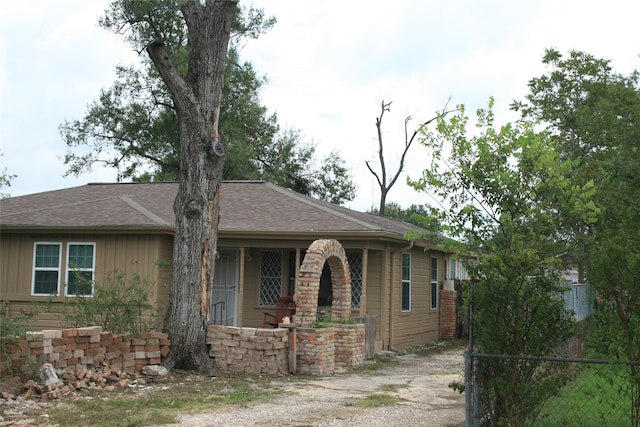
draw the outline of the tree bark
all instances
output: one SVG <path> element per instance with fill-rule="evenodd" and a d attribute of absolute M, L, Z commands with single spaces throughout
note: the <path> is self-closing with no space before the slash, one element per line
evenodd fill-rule
<path fill-rule="evenodd" d="M 165 321 L 165 328 L 171 340 L 171 351 L 162 363 L 167 367 L 174 367 L 208 373 L 213 370 L 206 343 L 206 330 L 209 319 L 217 238 L 220 187 L 225 156 L 213 151 L 216 144 L 225 144 L 217 131 L 224 76 L 224 70 L 232 20 L 238 0 L 207 0 L 204 4 L 198 0 L 185 0 L 181 8 L 188 30 L 189 66 L 187 75 L 184 79 L 175 67 L 161 39 L 157 39 L 147 47 L 147 51 L 169 90 L 175 103 L 179 122 L 180 156 L 179 191 L 174 203 L 176 222 L 175 226 L 170 303 Z"/>

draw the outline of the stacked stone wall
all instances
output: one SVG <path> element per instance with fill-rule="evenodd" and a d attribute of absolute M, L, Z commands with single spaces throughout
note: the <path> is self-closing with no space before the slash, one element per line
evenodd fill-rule
<path fill-rule="evenodd" d="M 54 368 L 74 372 L 99 366 L 108 366 L 112 371 L 123 370 L 138 372 L 147 365 L 160 364 L 161 358 L 168 354 L 170 343 L 166 334 L 158 332 L 141 333 L 135 336 L 114 334 L 110 332 L 103 332 L 101 326 L 57 330 L 48 330 L 27 333 L 27 336 L 14 340 L 4 337 L 6 351 L 0 352 L 0 376 L 9 375 L 19 375 L 24 382 L 32 378 L 34 372 L 45 363 L 50 363 Z"/>
<path fill-rule="evenodd" d="M 222 372 L 240 374 L 263 375 L 283 375 L 288 373 L 289 330 L 282 328 L 269 329 L 255 328 L 245 328 L 216 325 L 209 325 L 207 333 L 207 342 L 210 347 L 210 355 L 213 359 L 215 368 Z"/>
<path fill-rule="evenodd" d="M 334 345 L 335 351 L 335 363 L 336 367 L 347 368 L 345 369 L 355 368 L 363 364 L 365 360 L 365 324 L 335 324 L 335 341 Z"/>
<path fill-rule="evenodd" d="M 332 326 L 325 328 L 297 328 L 297 360 L 297 370 L 300 374 L 319 375 L 326 375 L 334 373 L 335 369 L 335 330 Z"/>

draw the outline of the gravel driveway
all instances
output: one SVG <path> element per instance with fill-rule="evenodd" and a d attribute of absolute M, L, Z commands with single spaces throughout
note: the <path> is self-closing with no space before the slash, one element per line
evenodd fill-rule
<path fill-rule="evenodd" d="M 465 421 L 464 396 L 448 387 L 451 382 L 460 380 L 464 370 L 463 346 L 432 353 L 426 356 L 411 354 L 392 357 L 394 362 L 371 374 L 348 374 L 278 383 L 274 381 L 273 386 L 281 387 L 284 392 L 268 403 L 253 405 L 246 408 L 227 407 L 214 411 L 195 414 L 184 414 L 180 416 L 181 422 L 173 426 L 203 427 L 208 426 L 288 426 L 292 427 L 319 426 L 463 426 Z M 396 405 L 371 408 L 361 408 L 352 404 L 370 395 L 382 393 L 400 398 Z"/>

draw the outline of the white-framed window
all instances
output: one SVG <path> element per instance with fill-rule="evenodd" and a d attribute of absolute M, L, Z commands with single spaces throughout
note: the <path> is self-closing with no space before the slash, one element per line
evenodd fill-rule
<path fill-rule="evenodd" d="M 403 312 L 407 312 L 411 311 L 411 253 L 402 253 L 402 273 L 401 296 L 401 309 Z"/>
<path fill-rule="evenodd" d="M 66 287 L 65 294 L 68 296 L 93 296 L 93 286 L 95 278 L 95 243 L 68 243 L 67 247 L 66 270 Z"/>
<path fill-rule="evenodd" d="M 281 295 L 283 279 L 283 255 L 282 251 L 261 251 L 260 270 L 259 299 L 259 306 L 275 306 L 278 299 Z"/>
<path fill-rule="evenodd" d="M 458 263 L 458 259 L 454 258 L 450 258 L 449 261 L 449 274 L 448 278 L 451 279 L 455 279 L 459 278 L 458 275 L 458 267 L 457 269 Z"/>
<path fill-rule="evenodd" d="M 431 257 L 431 278 L 430 282 L 431 300 L 431 309 L 438 309 L 438 257 Z"/>
<path fill-rule="evenodd" d="M 34 257 L 32 291 L 32 295 L 46 295 L 59 294 L 61 262 L 61 243 L 43 242 L 36 242 L 34 246 Z"/>
<path fill-rule="evenodd" d="M 460 261 L 459 272 L 459 279 L 464 280 L 468 278 L 467 275 L 467 263 L 468 261 L 463 259 L 463 260 Z"/>

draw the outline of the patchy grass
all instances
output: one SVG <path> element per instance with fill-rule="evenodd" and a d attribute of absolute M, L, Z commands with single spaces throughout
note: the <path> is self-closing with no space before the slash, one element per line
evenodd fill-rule
<path fill-rule="evenodd" d="M 92 393 L 56 406 L 49 411 L 50 421 L 60 427 L 83 425 L 89 427 L 96 426 L 121 426 L 134 427 L 178 423 L 177 414 L 182 413 L 190 413 L 210 410 L 229 405 L 245 407 L 253 403 L 267 402 L 280 392 L 275 389 L 270 389 L 266 382 L 260 384 L 254 380 L 209 378 L 192 374 L 182 380 L 172 381 L 168 384 L 156 385 L 150 389 L 131 389 L 115 394 L 111 392 Z"/>
<path fill-rule="evenodd" d="M 358 367 L 353 369 L 351 372 L 359 373 L 364 374 L 369 373 L 373 373 L 384 367 L 389 365 L 393 362 L 393 358 L 389 356 L 380 356 L 376 355 L 373 359 L 367 361 L 362 365 Z"/>
<path fill-rule="evenodd" d="M 411 348 L 401 353 L 404 354 L 415 354 L 421 356 L 429 356 L 441 353 L 445 351 L 459 349 L 462 351 L 468 347 L 468 341 L 462 340 L 456 340 L 452 341 L 440 341 L 422 346 Z"/>
<path fill-rule="evenodd" d="M 282 387 L 271 384 L 273 378 L 263 377 L 242 378 L 222 377 L 212 378 L 178 370 L 174 370 L 166 381 L 160 381 L 147 386 L 128 387 L 116 392 L 103 392 L 93 391 L 78 393 L 77 398 L 65 399 L 55 403 L 47 412 L 51 423 L 60 427 L 83 425 L 88 427 L 109 426 L 128 426 L 133 427 L 156 426 L 177 423 L 179 414 L 213 411 L 228 406 L 246 407 L 257 403 L 268 402 L 282 393 Z M 347 403 L 347 407 L 370 408 L 396 405 L 404 400 L 394 394 L 401 388 L 410 387 L 406 384 L 384 386 L 372 395 Z M 407 350 L 403 354 L 414 354 L 426 357 L 456 348 L 465 349 L 466 342 L 455 341 L 437 343 Z M 394 363 L 395 359 L 393 355 L 380 355 L 349 372 L 363 375 L 372 374 Z M 298 375 L 282 378 L 282 382 L 318 379 L 313 376 Z"/>
<path fill-rule="evenodd" d="M 623 380 L 614 371 L 625 367 L 617 366 L 606 366 L 590 365 L 582 368 L 581 373 L 555 396 L 546 401 L 537 420 L 530 424 L 536 427 L 566 426 L 587 427 L 595 427 L 617 425 L 632 425 L 630 418 L 631 410 L 631 400 L 629 395 L 623 391 L 624 385 Z"/>
<path fill-rule="evenodd" d="M 396 392 L 401 389 L 405 389 L 410 387 L 411 385 L 411 381 L 407 381 L 406 383 L 402 384 L 385 384 L 381 386 L 380 385 L 377 389 L 384 392 Z"/>
<path fill-rule="evenodd" d="M 351 406 L 360 408 L 364 409 L 375 408 L 385 406 L 393 406 L 404 400 L 396 396 L 390 394 L 382 393 L 377 393 L 369 395 L 364 398 L 351 403 L 347 403 L 346 406 Z"/>

